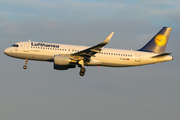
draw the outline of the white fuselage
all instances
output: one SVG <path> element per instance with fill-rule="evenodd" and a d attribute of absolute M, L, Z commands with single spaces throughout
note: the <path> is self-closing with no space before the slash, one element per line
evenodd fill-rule
<path fill-rule="evenodd" d="M 137 66 L 149 64 L 158 63 L 172 60 L 173 59 L 171 56 L 167 56 L 158 58 L 150 58 L 159 54 L 148 52 L 136 51 L 130 50 L 114 49 L 106 48 L 102 48 L 102 49 L 101 53 L 94 54 L 96 55 L 92 57 L 90 62 L 85 64 L 85 65 L 92 66 L 101 66 L 118 67 L 122 67 Z M 48 43 L 36 42 L 32 42 L 28 41 L 30 42 L 21 42 L 17 43 L 19 47 L 10 47 L 6 49 L 5 49 L 4 53 L 9 56 L 22 59 L 36 60 L 43 61 L 53 61 L 54 55 L 68 55 L 88 48 L 90 47 L 84 46 L 68 45 L 60 44 Z"/>

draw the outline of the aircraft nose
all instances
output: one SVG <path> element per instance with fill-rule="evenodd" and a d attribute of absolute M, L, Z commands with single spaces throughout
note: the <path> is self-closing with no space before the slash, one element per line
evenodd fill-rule
<path fill-rule="evenodd" d="M 10 50 L 6 49 L 4 50 L 4 54 L 6 54 L 7 55 L 9 51 Z"/>

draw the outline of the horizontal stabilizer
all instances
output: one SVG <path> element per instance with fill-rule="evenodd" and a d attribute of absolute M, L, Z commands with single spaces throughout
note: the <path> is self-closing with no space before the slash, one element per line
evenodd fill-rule
<path fill-rule="evenodd" d="M 162 53 L 164 54 L 160 54 L 152 57 L 150 58 L 156 58 L 165 57 L 170 54 L 172 53 Z"/>

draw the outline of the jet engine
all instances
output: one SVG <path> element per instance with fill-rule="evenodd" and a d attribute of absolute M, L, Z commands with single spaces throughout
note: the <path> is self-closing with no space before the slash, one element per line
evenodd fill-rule
<path fill-rule="evenodd" d="M 71 61 L 71 58 L 70 60 L 69 56 L 55 55 L 54 58 L 54 64 L 59 65 L 69 65 Z"/>
<path fill-rule="evenodd" d="M 70 68 L 74 68 L 77 66 L 70 64 L 72 61 L 69 57 L 69 56 L 55 55 L 54 58 L 54 69 L 59 70 L 68 70 Z"/>

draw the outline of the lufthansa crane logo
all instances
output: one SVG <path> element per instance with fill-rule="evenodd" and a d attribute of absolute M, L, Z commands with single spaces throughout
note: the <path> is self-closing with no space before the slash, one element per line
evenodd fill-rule
<path fill-rule="evenodd" d="M 160 46 L 164 46 L 167 42 L 167 41 L 166 37 L 162 34 L 158 34 L 155 38 L 155 41 L 156 45 Z"/>

